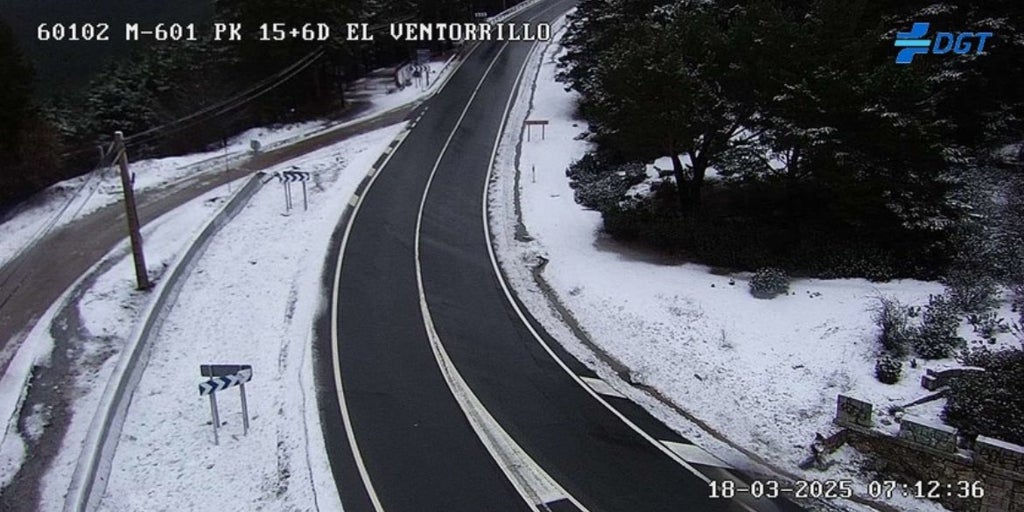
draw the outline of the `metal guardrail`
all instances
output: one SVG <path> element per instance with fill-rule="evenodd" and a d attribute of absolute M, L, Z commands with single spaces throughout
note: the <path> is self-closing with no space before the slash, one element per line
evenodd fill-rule
<path fill-rule="evenodd" d="M 65 499 L 64 512 L 87 512 L 97 507 L 105 491 L 112 460 L 132 394 L 148 362 L 152 340 L 162 321 L 165 308 L 173 302 L 177 295 L 180 283 L 189 273 L 193 264 L 205 250 L 211 238 L 242 209 L 262 186 L 260 172 L 250 178 L 206 225 L 156 286 L 154 298 L 145 310 L 142 323 L 136 328 L 106 386 L 85 440 Z"/>

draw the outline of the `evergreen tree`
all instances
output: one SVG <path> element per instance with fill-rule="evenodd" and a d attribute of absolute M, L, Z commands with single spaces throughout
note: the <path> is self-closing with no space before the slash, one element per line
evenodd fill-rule
<path fill-rule="evenodd" d="M 61 169 L 59 160 L 60 142 L 55 130 L 36 110 L 33 103 L 33 68 L 23 55 L 13 33 L 5 22 L 0 19 L 0 209 L 21 199 L 59 179 Z"/>
<path fill-rule="evenodd" d="M 83 105 L 89 121 L 83 126 L 85 139 L 90 142 L 107 139 L 116 131 L 121 131 L 128 135 L 142 132 L 172 119 L 161 106 L 156 96 L 162 85 L 149 60 L 137 54 L 133 59 L 112 65 L 91 83 Z"/>
<path fill-rule="evenodd" d="M 660 156 L 670 156 L 682 211 L 694 211 L 699 208 L 706 170 L 722 157 L 751 112 L 742 105 L 732 102 L 725 91 L 731 74 L 726 58 L 728 39 L 720 29 L 720 20 L 711 4 L 681 0 L 671 5 L 657 6 L 640 17 L 637 11 L 651 7 L 646 3 L 611 4 L 611 8 L 629 8 L 604 15 L 605 6 L 594 7 L 599 11 L 575 16 L 567 44 L 568 53 L 563 62 L 566 67 L 560 77 L 581 93 L 580 111 L 591 121 L 592 129 L 600 140 L 628 159 L 648 160 Z M 689 167 L 684 167 L 681 154 L 689 155 Z"/>
<path fill-rule="evenodd" d="M 0 159 L 14 151 L 18 136 L 30 112 L 32 92 L 33 69 L 22 54 L 11 28 L 0 18 L 0 151 L 5 155 L 0 155 Z"/>
<path fill-rule="evenodd" d="M 929 103 L 937 114 L 949 122 L 949 143 L 969 156 L 985 159 L 992 149 L 1003 144 L 1020 142 L 1024 137 L 1024 58 L 1024 3 L 1012 0 L 988 0 L 980 2 L 953 0 L 937 4 L 920 1 L 902 3 L 888 12 L 887 23 L 905 30 L 914 21 L 926 21 L 932 23 L 932 31 L 968 32 L 992 32 L 993 36 L 986 41 L 983 54 L 976 55 L 977 40 L 968 54 L 953 57 L 949 55 L 925 55 L 915 58 L 912 68 L 921 73 L 931 95 Z"/>

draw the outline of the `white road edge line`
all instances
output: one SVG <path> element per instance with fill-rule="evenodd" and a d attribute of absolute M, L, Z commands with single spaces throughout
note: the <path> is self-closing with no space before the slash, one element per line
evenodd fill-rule
<path fill-rule="evenodd" d="M 482 211 L 484 229 L 487 242 L 488 251 L 493 269 L 508 302 L 526 328 L 544 349 L 570 377 L 595 399 L 610 411 L 628 426 L 646 440 L 693 474 L 710 485 L 712 479 L 695 468 L 662 442 L 652 437 L 631 420 L 608 403 L 602 396 L 589 386 L 563 362 L 538 333 L 527 319 L 512 295 L 509 287 L 496 259 L 489 227 L 489 216 L 488 199 L 494 166 L 499 144 L 497 140 L 492 150 L 483 192 Z M 749 512 L 760 512 L 741 501 L 735 502 Z M 499 132 L 499 140 L 505 129 L 503 125 Z"/>
<path fill-rule="evenodd" d="M 608 383 L 600 378 L 596 378 L 581 376 L 580 379 L 586 384 L 599 394 L 619 398 L 626 399 L 626 396 L 614 388 Z"/>
<path fill-rule="evenodd" d="M 696 445 L 676 442 L 672 441 L 660 441 L 684 459 L 692 463 L 721 468 L 724 469 L 734 469 L 733 467 L 709 453 Z"/>
<path fill-rule="evenodd" d="M 539 512 L 546 503 L 566 499 L 573 503 L 583 511 L 588 510 L 559 485 L 521 448 L 490 414 L 462 377 L 444 347 L 436 331 L 425 295 L 420 254 L 423 213 L 433 180 L 450 144 L 484 82 L 498 59 L 508 46 L 507 41 L 495 54 L 462 111 L 440 152 L 431 171 L 420 202 L 417 218 L 414 246 L 418 290 L 421 310 L 425 329 L 441 373 L 476 434 L 490 454 L 531 510 Z M 516 78 L 499 125 L 498 141 L 516 92 L 530 58 L 526 58 Z M 535 44 L 530 53 L 537 48 Z"/>
<path fill-rule="evenodd" d="M 340 292 L 340 277 L 346 248 L 355 219 L 367 193 L 381 173 L 377 171 L 366 185 L 362 195 L 354 194 L 348 204 L 354 208 L 347 223 L 339 251 L 333 284 L 331 307 L 331 335 L 332 363 L 336 390 L 347 438 L 357 469 L 366 491 L 376 512 L 385 512 L 370 478 L 356 440 L 344 394 L 340 369 L 338 334 L 338 304 Z M 472 54 L 477 47 L 473 47 L 449 74 L 456 74 L 462 65 Z M 380 169 L 384 168 L 396 151 L 391 151 L 381 164 Z M 397 150 L 406 139 L 404 135 L 394 149 Z M 448 84 L 446 80 L 437 90 L 438 92 Z M 409 125 L 401 132 L 408 136 Z"/>

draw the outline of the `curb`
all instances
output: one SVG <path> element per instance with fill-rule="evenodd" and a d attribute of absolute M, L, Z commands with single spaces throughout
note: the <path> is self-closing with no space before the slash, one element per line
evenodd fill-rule
<path fill-rule="evenodd" d="M 119 440 L 119 436 L 132 394 L 147 364 L 152 339 L 163 319 L 163 311 L 176 297 L 181 280 L 188 275 L 193 263 L 201 256 L 212 237 L 241 210 L 262 186 L 260 178 L 262 173 L 255 173 L 234 195 L 192 241 L 187 249 L 172 266 L 170 272 L 157 285 L 154 298 L 145 309 L 142 322 L 135 330 L 120 358 L 102 395 L 85 440 L 64 503 L 63 512 L 86 512 L 97 508 L 105 490 L 112 460 Z"/>

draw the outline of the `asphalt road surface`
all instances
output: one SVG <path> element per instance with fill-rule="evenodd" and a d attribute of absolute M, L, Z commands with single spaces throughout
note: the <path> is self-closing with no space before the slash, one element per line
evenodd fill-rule
<path fill-rule="evenodd" d="M 691 445 L 638 407 L 620 398 L 599 397 L 578 379 L 597 376 L 558 347 L 503 286 L 489 250 L 483 200 L 492 153 L 531 43 L 485 42 L 471 51 L 445 88 L 415 112 L 422 115 L 362 196 L 349 225 L 339 225 L 323 278 L 333 294 L 332 306 L 317 325 L 319 403 L 332 466 L 345 509 L 350 512 L 566 511 L 667 512 L 672 511 L 801 510 L 788 501 L 710 499 L 709 480 L 733 478 L 722 469 L 684 461 L 670 453 L 660 441 Z M 495 455 L 461 405 L 465 397 L 452 390 L 452 369 L 440 361 L 450 361 L 474 397 L 513 440 L 568 496 L 545 501 L 524 490 L 508 460 Z M 549 0 L 527 9 L 513 21 L 552 21 L 572 6 L 573 1 Z"/>

